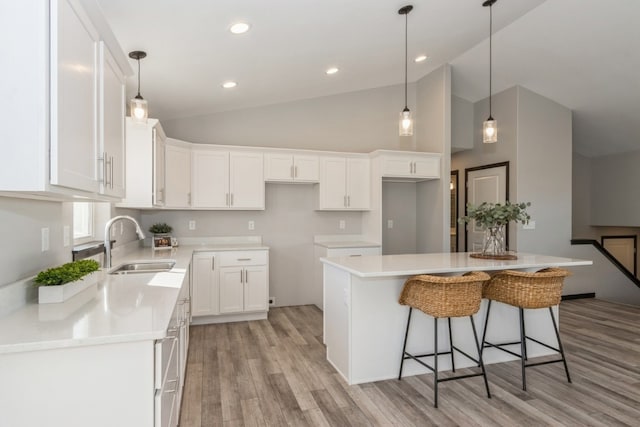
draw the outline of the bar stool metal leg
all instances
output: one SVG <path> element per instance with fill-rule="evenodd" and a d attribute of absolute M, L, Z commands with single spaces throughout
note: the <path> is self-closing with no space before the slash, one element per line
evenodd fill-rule
<path fill-rule="evenodd" d="M 525 337 L 524 356 L 525 361 L 529 360 L 528 359 L 527 347 L 526 342 L 526 324 L 524 320 L 524 310 L 523 308 L 519 308 L 519 309 L 522 314 L 522 319 L 523 336 Z"/>
<path fill-rule="evenodd" d="M 562 357 L 562 361 L 564 366 L 568 382 L 570 383 L 572 382 L 570 376 L 567 363 L 560 337 L 559 331 L 556 323 L 554 314 L 553 313 L 552 307 L 549 307 L 549 313 L 550 313 L 553 324 L 554 330 L 557 338 L 559 351 Z"/>
<path fill-rule="evenodd" d="M 451 322 L 451 318 L 447 318 L 448 322 L 449 338 L 450 345 L 451 351 L 451 360 L 452 372 L 455 372 L 455 367 L 454 354 L 452 337 Z"/>
<path fill-rule="evenodd" d="M 412 312 L 413 308 L 409 306 L 409 311 L 406 329 L 404 340 L 403 348 L 401 357 L 401 361 L 399 373 L 398 380 L 401 380 L 404 361 L 405 357 L 406 347 L 409 329 Z"/>
<path fill-rule="evenodd" d="M 438 318 L 434 316 L 434 407 L 438 409 Z"/>
<path fill-rule="evenodd" d="M 484 324 L 482 340 L 481 347 L 481 352 L 483 352 L 485 347 L 486 336 L 490 311 L 492 301 L 488 300 L 487 310 Z"/>
<path fill-rule="evenodd" d="M 524 316 L 523 309 L 519 308 L 520 331 L 521 349 L 520 359 L 521 359 L 522 383 L 522 389 L 526 392 L 526 375 L 525 370 L 526 364 L 525 366 L 526 352 L 526 339 L 524 329 Z"/>
<path fill-rule="evenodd" d="M 482 353 L 480 345 L 478 342 L 478 337 L 473 316 L 469 316 L 471 324 L 474 337 L 474 341 L 478 352 L 479 365 L 482 371 L 482 375 L 483 377 L 488 398 L 491 398 L 488 381 L 482 357 Z"/>

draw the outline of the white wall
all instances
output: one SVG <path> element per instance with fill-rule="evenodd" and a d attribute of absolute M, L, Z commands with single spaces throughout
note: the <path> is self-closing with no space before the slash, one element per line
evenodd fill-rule
<path fill-rule="evenodd" d="M 594 232 L 591 226 L 591 196 L 592 176 L 591 159 L 574 152 L 573 154 L 572 183 L 572 238 L 594 238 Z"/>
<path fill-rule="evenodd" d="M 409 182 L 382 182 L 382 244 L 383 254 L 395 254 L 416 253 L 417 249 L 416 218 L 417 188 L 417 184 Z M 393 221 L 393 228 L 387 228 L 389 219 Z"/>
<path fill-rule="evenodd" d="M 398 136 L 398 126 L 399 114 L 404 107 L 404 85 L 390 86 L 274 105 L 164 121 L 163 128 L 168 136 L 186 141 L 200 143 L 310 149 L 353 152 L 368 152 L 378 149 L 390 149 L 413 150 L 415 146 L 414 138 Z M 410 109 L 415 110 L 415 84 L 408 84 L 408 103 Z"/>
<path fill-rule="evenodd" d="M 312 185 L 302 184 L 266 184 L 266 211 L 142 211 L 142 226 L 146 230 L 155 222 L 166 222 L 174 228 L 172 234 L 179 239 L 183 237 L 241 236 L 250 235 L 259 235 L 263 237 L 264 244 L 270 247 L 270 296 L 276 296 L 277 306 L 312 304 L 311 297 L 300 290 L 314 277 L 314 256 L 313 235 L 360 234 L 362 212 L 331 212 L 315 211 L 316 196 Z M 188 220 L 196 220 L 196 230 L 188 230 Z M 339 220 L 346 220 L 346 230 L 339 230 Z M 248 230 L 248 220 L 255 221 L 255 230 Z"/>

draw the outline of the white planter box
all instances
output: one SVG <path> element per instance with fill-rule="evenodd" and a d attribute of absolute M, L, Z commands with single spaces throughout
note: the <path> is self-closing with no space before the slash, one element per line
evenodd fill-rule
<path fill-rule="evenodd" d="M 57 286 L 40 286 L 38 289 L 39 296 L 38 300 L 39 304 L 56 303 L 64 302 L 80 292 L 97 283 L 101 275 L 101 271 L 96 271 L 84 277 L 80 280 Z"/>

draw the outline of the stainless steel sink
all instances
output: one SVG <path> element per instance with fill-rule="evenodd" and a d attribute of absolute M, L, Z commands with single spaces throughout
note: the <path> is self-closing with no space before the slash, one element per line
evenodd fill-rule
<path fill-rule="evenodd" d="M 109 274 L 120 274 L 143 273 L 157 272 L 168 271 L 172 269 L 175 264 L 175 261 L 142 261 L 140 262 L 124 263 L 120 265 L 109 271 Z"/>

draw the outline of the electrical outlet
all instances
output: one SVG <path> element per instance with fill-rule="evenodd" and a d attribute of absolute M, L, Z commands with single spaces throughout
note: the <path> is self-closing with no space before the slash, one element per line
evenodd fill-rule
<path fill-rule="evenodd" d="M 196 228 L 196 221 L 194 220 L 190 220 L 188 224 L 189 231 L 190 230 L 195 230 Z"/>
<path fill-rule="evenodd" d="M 41 229 L 41 251 L 44 252 L 49 250 L 50 246 L 50 242 L 49 236 L 50 238 L 49 231 L 49 227 L 45 227 Z"/>
<path fill-rule="evenodd" d="M 255 228 L 255 223 L 252 219 L 251 221 L 248 221 L 248 230 L 254 230 Z"/>
<path fill-rule="evenodd" d="M 339 229 L 344 230 L 346 227 L 346 221 L 344 220 L 340 220 L 339 223 Z"/>
<path fill-rule="evenodd" d="M 64 247 L 68 247 L 70 244 L 70 226 L 66 225 L 63 228 L 63 245 Z"/>
<path fill-rule="evenodd" d="M 394 224 L 393 220 L 389 219 L 387 222 L 387 227 L 388 229 L 392 229 L 394 225 Z"/>
<path fill-rule="evenodd" d="M 274 306 L 276 302 L 276 298 L 274 297 L 269 297 L 269 306 Z"/>

